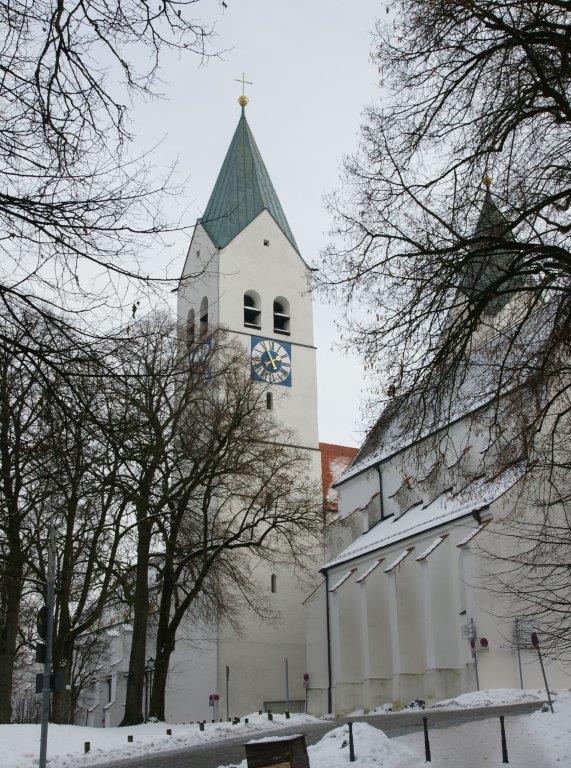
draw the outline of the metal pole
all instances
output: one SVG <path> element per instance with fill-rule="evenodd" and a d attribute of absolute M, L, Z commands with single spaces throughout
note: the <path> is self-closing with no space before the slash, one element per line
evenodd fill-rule
<path fill-rule="evenodd" d="M 502 758 L 502 763 L 506 764 L 509 763 L 506 736 L 505 732 L 504 715 L 500 715 L 501 738 Z"/>
<path fill-rule="evenodd" d="M 520 682 L 520 686 L 522 690 L 524 689 L 522 667 L 521 655 L 520 640 L 520 632 L 518 624 L 519 620 L 517 617 L 515 620 L 515 638 L 516 642 L 518 663 Z"/>
<path fill-rule="evenodd" d="M 288 657 L 284 657 L 285 673 L 285 683 L 286 705 L 286 710 L 288 713 L 290 708 L 289 691 L 289 684 L 288 661 Z"/>
<path fill-rule="evenodd" d="M 474 647 L 472 651 L 474 661 L 477 690 L 479 691 L 480 689 L 479 676 L 478 665 L 477 656 L 477 652 L 474 644 Z M 475 644 L 475 640 L 474 638 L 474 642 Z"/>
<path fill-rule="evenodd" d="M 350 762 L 355 762 L 354 742 L 353 735 L 353 723 L 351 720 L 348 724 L 349 728 L 349 758 Z"/>
<path fill-rule="evenodd" d="M 537 648 L 538 656 L 545 686 L 549 704 L 550 709 L 552 714 L 554 712 L 553 705 L 546 676 L 544 665 L 540 649 L 538 643 Z"/>
<path fill-rule="evenodd" d="M 229 666 L 226 666 L 226 720 L 230 719 L 229 718 L 229 678 L 230 670 Z"/>
<path fill-rule="evenodd" d="M 53 623 L 55 588 L 55 529 L 52 521 L 50 527 L 48 549 L 46 618 L 46 648 L 43 675 L 41 726 L 39 768 L 46 768 L 47 752 L 48 728 L 50 707 L 51 677 L 53 635 Z"/>
<path fill-rule="evenodd" d="M 425 715 L 422 719 L 423 721 L 424 738 L 425 750 L 425 758 L 426 762 L 431 762 L 431 755 L 429 739 L 428 728 L 428 719 Z"/>

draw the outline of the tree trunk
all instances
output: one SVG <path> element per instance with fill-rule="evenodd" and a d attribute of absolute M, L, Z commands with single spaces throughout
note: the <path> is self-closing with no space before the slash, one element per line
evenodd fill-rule
<path fill-rule="evenodd" d="M 51 721 L 60 724 L 74 724 L 74 713 L 71 706 L 71 691 L 66 690 L 54 692 L 52 700 Z M 66 685 L 72 682 L 71 675 L 73 656 L 73 643 L 65 639 L 54 644 L 53 671 L 63 671 L 65 677 Z"/>
<path fill-rule="evenodd" d="M 14 669 L 16 660 L 18 629 L 23 579 L 23 565 L 21 559 L 18 555 L 8 562 L 7 578 L 4 585 L 6 589 L 3 601 L 6 609 L 3 623 L 0 627 L 0 723 L 10 723 L 12 714 L 11 702 L 12 698 Z"/>
<path fill-rule="evenodd" d="M 170 657 L 175 646 L 175 635 L 170 626 L 170 616 L 174 584 L 172 576 L 172 558 L 168 547 L 167 549 L 163 578 L 156 640 L 155 663 L 149 712 L 149 716 L 154 717 L 161 721 L 165 721 L 166 687 Z"/>
<path fill-rule="evenodd" d="M 142 706 L 143 702 L 144 680 L 146 661 L 146 645 L 149 609 L 148 573 L 149 569 L 150 529 L 150 523 L 146 522 L 139 525 L 137 549 L 136 584 L 134 597 L 133 614 L 133 628 L 129 664 L 124 717 L 119 725 L 124 726 L 135 725 L 144 722 Z"/>

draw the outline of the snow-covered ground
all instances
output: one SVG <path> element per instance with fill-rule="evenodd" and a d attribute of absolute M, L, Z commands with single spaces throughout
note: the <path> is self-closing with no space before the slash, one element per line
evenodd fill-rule
<path fill-rule="evenodd" d="M 357 768 L 376 768 L 381 765 L 385 768 L 398 768 L 412 765 L 417 762 L 416 753 L 404 744 L 400 744 L 397 739 L 390 739 L 380 730 L 366 723 L 356 722 L 353 727 L 356 761 L 352 764 Z M 316 744 L 308 747 L 308 752 L 311 768 L 346 768 L 349 762 L 348 731 L 348 726 L 344 725 L 329 732 Z M 239 766 L 230 768 L 247 768 L 246 759 Z M 266 738 L 258 741 L 267 741 Z"/>
<path fill-rule="evenodd" d="M 505 721 L 509 763 L 512 768 L 562 768 L 571 764 L 571 692 L 562 692 L 554 698 L 555 713 L 537 711 L 533 714 L 517 715 L 506 714 Z M 446 728 L 429 729 L 432 763 L 433 768 L 475 768 L 480 765 L 489 768 L 502 768 L 501 740 L 499 719 L 495 717 Z M 427 765 L 424 758 L 424 743 L 422 729 L 404 736 L 389 738 L 381 731 L 366 723 L 354 723 L 355 768 L 420 768 Z M 349 764 L 348 727 L 343 725 L 323 737 L 320 742 L 308 748 L 311 768 L 342 768 Z M 464 695 L 438 704 L 448 707 L 491 706 L 503 703 L 515 703 L 539 697 L 539 692 L 503 691 L 497 690 Z M 245 760 L 237 768 L 247 768 Z M 430 722 L 430 708 L 426 712 Z"/>
<path fill-rule="evenodd" d="M 541 700 L 546 699 L 546 695 L 545 690 L 492 689 L 490 690 L 479 691 L 462 694 L 450 699 L 440 701 L 433 704 L 430 708 L 464 708 L 483 707 L 521 703 L 526 701 Z"/>
<path fill-rule="evenodd" d="M 272 723 L 268 721 L 267 716 L 256 713 L 248 716 L 249 724 L 242 721 L 236 725 L 228 723 L 206 723 L 204 732 L 200 732 L 198 724 L 186 725 L 173 725 L 162 723 L 151 723 L 125 728 L 97 728 L 49 724 L 48 761 L 50 768 L 79 767 L 115 759 L 120 759 L 134 755 L 191 746 L 242 735 L 246 737 L 259 731 L 317 721 L 314 717 L 301 714 L 292 714 L 290 720 L 279 714 L 274 714 Z M 31 768 L 38 764 L 40 725 L 0 725 L 0 767 L 5 768 Z M 88 740 L 91 745 L 91 752 L 84 755 L 84 744 Z M 172 728 L 172 736 L 166 736 L 166 728 Z M 133 735 L 133 743 L 127 743 L 127 735 Z"/>
<path fill-rule="evenodd" d="M 48 754 L 50 768 L 88 768 L 90 764 L 202 744 L 238 736 L 252 740 L 257 732 L 275 729 L 277 735 L 283 726 L 302 726 L 317 719 L 306 715 L 294 715 L 287 721 L 283 715 L 274 715 L 273 723 L 257 713 L 249 716 L 249 724 L 207 723 L 202 733 L 197 725 L 174 725 L 149 723 L 131 728 L 111 728 L 107 729 L 51 725 Z M 571 691 L 555 695 L 555 715 L 545 711 L 522 715 L 506 714 L 506 729 L 510 768 L 561 768 L 571 764 Z M 430 728 L 430 739 L 433 768 L 474 768 L 478 766 L 502 768 L 499 719 L 494 717 L 447 728 Z M 425 765 L 422 728 L 405 736 L 389 738 L 380 730 L 365 722 L 356 722 L 354 726 L 356 768 L 418 768 Z M 33 768 L 38 765 L 39 725 L 0 725 L 0 765 L 4 768 Z M 312 768 L 340 768 L 349 762 L 348 729 L 346 725 L 334 729 L 317 744 L 308 748 Z M 498 690 L 461 695 L 438 703 L 435 707 L 458 708 L 489 706 L 543 698 L 542 691 Z M 91 753 L 83 755 L 84 741 L 91 741 Z M 126 741 L 130 733 L 135 738 L 132 744 Z M 172 728 L 172 736 L 166 736 L 166 728 Z M 426 711 L 430 725 L 431 711 L 430 707 Z"/>

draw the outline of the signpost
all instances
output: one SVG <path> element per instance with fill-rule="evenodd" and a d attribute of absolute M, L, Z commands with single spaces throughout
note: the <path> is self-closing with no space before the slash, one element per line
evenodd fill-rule
<path fill-rule="evenodd" d="M 523 690 L 524 687 L 521 651 L 528 650 L 533 646 L 530 640 L 531 634 L 539 632 L 539 623 L 531 619 L 527 619 L 515 618 L 514 625 L 513 645 L 515 646 L 517 653 L 519 674 L 520 680 L 520 685 Z"/>
<path fill-rule="evenodd" d="M 310 682 L 310 676 L 307 672 L 303 676 L 303 685 L 305 692 L 305 714 L 308 714 L 308 694 Z"/>
<path fill-rule="evenodd" d="M 473 618 L 470 618 L 462 627 L 462 637 L 466 639 L 470 642 L 471 652 L 474 663 L 475 674 L 476 678 L 476 686 L 478 691 L 480 690 L 478 665 L 476 649 L 476 630 Z"/>
<path fill-rule="evenodd" d="M 290 708 L 289 689 L 289 678 L 288 661 L 288 657 L 284 657 L 285 679 L 285 688 L 286 708 L 286 712 L 289 712 Z"/>
<path fill-rule="evenodd" d="M 230 670 L 229 666 L 226 666 L 226 720 L 230 719 L 229 718 L 229 682 Z"/>
<path fill-rule="evenodd" d="M 51 673 L 52 661 L 53 629 L 54 600 L 55 588 L 55 530 L 52 522 L 50 527 L 48 549 L 47 582 L 47 596 L 45 608 L 38 617 L 38 629 L 42 640 L 45 640 L 45 649 L 43 665 L 42 684 L 41 692 L 42 698 L 39 768 L 46 768 L 49 713 L 50 707 L 50 695 L 52 688 L 52 677 Z"/>
<path fill-rule="evenodd" d="M 551 696 L 549 689 L 544 666 L 542 657 L 541 653 L 539 640 L 537 632 L 532 632 L 531 637 L 531 642 L 533 646 L 537 651 L 543 677 L 545 686 L 550 709 L 552 714 L 554 712 L 553 707 Z"/>

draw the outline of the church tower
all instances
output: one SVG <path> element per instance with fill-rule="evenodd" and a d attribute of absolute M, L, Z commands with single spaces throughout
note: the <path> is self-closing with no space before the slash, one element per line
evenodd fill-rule
<path fill-rule="evenodd" d="M 250 375 L 271 385 L 262 407 L 273 410 L 276 421 L 293 433 L 283 441 L 308 451 L 315 480 L 320 483 L 321 471 L 317 424 L 316 351 L 314 344 L 310 269 L 302 256 L 246 118 L 247 97 L 240 96 L 240 118 L 203 215 L 197 222 L 178 288 L 178 322 L 191 336 L 221 326 L 243 344 L 249 356 Z M 260 567 L 255 570 L 262 590 L 267 590 L 270 606 L 283 617 L 279 624 L 262 623 L 255 615 L 244 620 L 245 634 L 239 639 L 218 629 L 210 662 L 210 691 L 220 693 L 221 715 L 226 711 L 225 694 L 227 667 L 229 671 L 229 711 L 232 715 L 254 711 L 268 705 L 278 711 L 284 699 L 284 657 L 288 658 L 292 710 L 303 702 L 303 675 L 306 670 L 303 597 L 304 591 L 293 569 Z M 188 718 L 208 717 L 208 713 L 190 712 Z"/>

